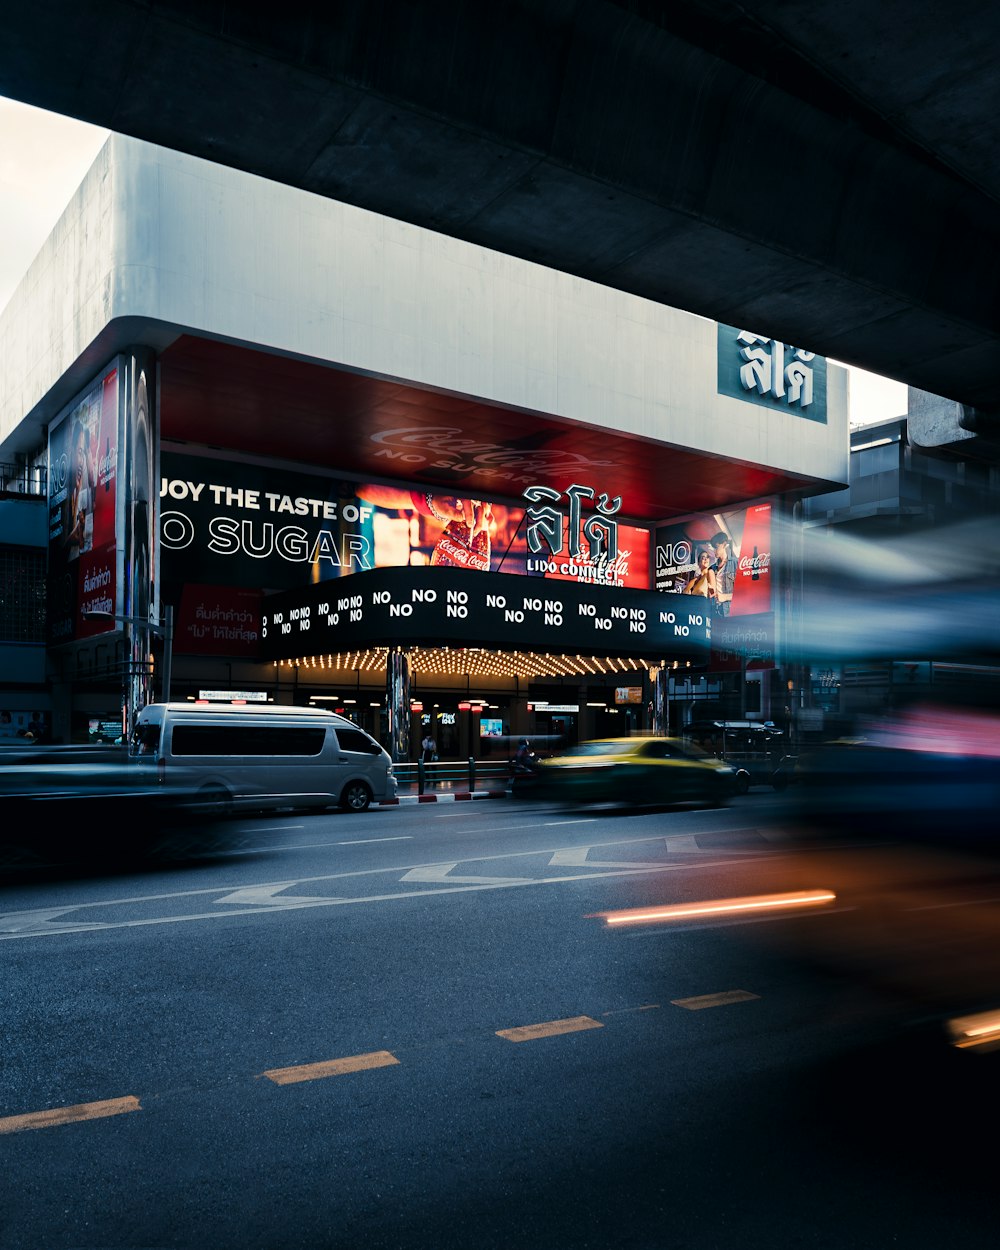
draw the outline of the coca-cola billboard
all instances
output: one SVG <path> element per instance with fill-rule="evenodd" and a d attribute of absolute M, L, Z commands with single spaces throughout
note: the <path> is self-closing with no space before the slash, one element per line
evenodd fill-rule
<path fill-rule="evenodd" d="M 118 486 L 120 373 L 117 362 L 106 369 L 83 394 L 77 397 L 49 427 L 48 528 L 48 631 L 51 644 L 71 642 L 105 633 L 116 627 L 110 615 L 120 611 L 119 535 L 121 524 Z"/>
<path fill-rule="evenodd" d="M 773 554 L 772 549 L 772 503 L 763 502 L 716 514 L 698 514 L 682 521 L 658 527 L 655 536 L 655 588 L 663 593 L 696 594 L 708 599 L 712 615 L 719 617 L 755 615 L 772 611 Z"/>

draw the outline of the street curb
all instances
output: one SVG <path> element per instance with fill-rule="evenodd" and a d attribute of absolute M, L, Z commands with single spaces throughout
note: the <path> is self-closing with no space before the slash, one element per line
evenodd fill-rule
<path fill-rule="evenodd" d="M 449 792 L 438 794 L 405 795 L 371 804 L 378 807 L 420 804 L 428 803 L 490 799 L 506 797 L 506 791 L 483 791 L 481 792 Z"/>

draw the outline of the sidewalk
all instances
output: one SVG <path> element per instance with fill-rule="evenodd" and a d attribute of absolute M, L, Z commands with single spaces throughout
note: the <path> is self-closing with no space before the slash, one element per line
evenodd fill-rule
<path fill-rule="evenodd" d="M 372 806 L 392 806 L 427 803 L 463 801 L 504 798 L 510 795 L 509 789 L 498 782 L 471 791 L 460 782 L 442 781 L 427 785 L 423 794 L 419 794 L 417 784 L 403 783 L 399 785 L 397 798 L 380 802 L 373 802 Z"/>

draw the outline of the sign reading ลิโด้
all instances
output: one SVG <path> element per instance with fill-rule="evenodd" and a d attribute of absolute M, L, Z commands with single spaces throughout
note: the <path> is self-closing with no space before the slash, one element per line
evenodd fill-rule
<path fill-rule="evenodd" d="M 717 386 L 720 394 L 791 413 L 812 421 L 827 424 L 827 361 L 808 350 L 740 328 L 719 323 L 717 330 Z"/>
<path fill-rule="evenodd" d="M 262 616 L 262 658 L 276 660 L 372 646 L 395 645 L 403 637 L 408 645 L 489 647 L 686 659 L 696 664 L 708 662 L 713 619 L 704 601 L 666 597 L 655 592 L 581 585 L 571 582 L 533 585 L 517 575 L 472 572 L 447 566 L 376 569 L 333 584 L 317 584 L 265 598 Z"/>

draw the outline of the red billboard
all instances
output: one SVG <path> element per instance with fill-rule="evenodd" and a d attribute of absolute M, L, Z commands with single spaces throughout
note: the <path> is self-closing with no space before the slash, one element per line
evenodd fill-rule
<path fill-rule="evenodd" d="M 655 587 L 663 593 L 704 596 L 713 617 L 712 649 L 710 666 L 713 671 L 738 671 L 745 661 L 750 668 L 770 668 L 774 666 L 774 631 L 771 502 L 761 502 L 714 514 L 700 514 L 683 521 L 657 528 L 655 542 Z"/>
<path fill-rule="evenodd" d="M 49 634 L 51 643 L 67 642 L 116 629 L 114 621 L 85 619 L 84 612 L 116 613 L 118 609 L 117 526 L 118 499 L 117 478 L 119 435 L 119 370 L 113 366 L 80 398 L 71 405 L 49 433 Z"/>
<path fill-rule="evenodd" d="M 772 503 L 763 502 L 716 514 L 700 514 L 679 522 L 657 528 L 655 539 L 655 589 L 665 593 L 699 594 L 710 600 L 712 615 L 719 617 L 749 615 L 772 611 Z"/>

